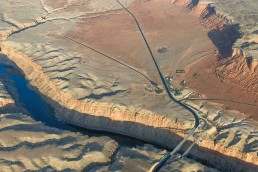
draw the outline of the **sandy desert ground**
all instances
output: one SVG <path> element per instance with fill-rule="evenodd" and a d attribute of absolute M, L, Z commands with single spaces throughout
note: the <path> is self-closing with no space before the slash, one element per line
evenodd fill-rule
<path fill-rule="evenodd" d="M 110 131 L 138 138 L 173 149 L 193 126 L 194 120 L 190 113 L 174 102 L 169 101 L 164 91 L 154 92 L 157 87 L 162 89 L 161 82 L 132 18 L 113 0 L 102 1 L 98 0 L 49 1 L 12 0 L 1 2 L 0 31 L 1 49 L 7 61 L 11 60 L 25 75 L 31 84 L 57 112 L 57 117 L 68 123 L 87 128 Z M 162 71 L 165 76 L 174 76 L 175 87 L 182 87 L 178 84 L 183 80 L 187 81 L 183 91 L 182 99 L 192 94 L 189 98 L 204 98 L 234 100 L 241 103 L 213 100 L 191 100 L 186 98 L 183 102 L 194 108 L 207 123 L 206 128 L 199 128 L 197 132 L 190 140 L 195 140 L 205 130 L 202 141 L 197 144 L 189 154 L 223 171 L 251 171 L 257 168 L 258 137 L 257 133 L 258 105 L 257 83 L 258 79 L 257 50 L 256 46 L 257 12 L 251 14 L 247 11 L 256 11 L 256 2 L 252 0 L 242 2 L 236 0 L 228 2 L 216 0 L 212 1 L 164 0 L 128 0 L 123 2 L 137 17 L 149 42 Z M 126 158 L 123 168 L 131 168 L 130 163 L 134 163 L 130 158 Z M 187 73 L 180 75 L 175 75 L 176 69 L 184 69 Z M 116 169 L 113 165 L 99 169 L 111 168 Z M 133 150 L 124 147 L 124 152 Z M 247 4 L 242 8 L 241 3 Z M 8 97 L 4 97 L 8 104 Z M 137 148 L 137 152 L 144 148 Z M 124 153 L 117 153 L 118 157 Z"/>

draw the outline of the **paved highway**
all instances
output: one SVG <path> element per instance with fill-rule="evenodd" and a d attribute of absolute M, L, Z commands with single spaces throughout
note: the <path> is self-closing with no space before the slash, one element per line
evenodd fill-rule
<path fill-rule="evenodd" d="M 161 80 L 163 84 L 167 94 L 170 99 L 178 104 L 187 110 L 193 115 L 195 119 L 195 123 L 194 126 L 190 132 L 178 145 L 171 153 L 167 153 L 159 162 L 153 165 L 149 171 L 156 172 L 164 165 L 169 158 L 174 158 L 176 154 L 187 140 L 188 138 L 192 136 L 199 125 L 200 123 L 199 117 L 198 116 L 194 110 L 181 102 L 175 99 L 173 95 L 171 93 L 168 86 L 167 85 L 162 73 L 155 59 L 151 49 L 145 36 L 142 30 L 138 21 L 134 15 L 118 0 L 115 1 L 125 10 L 131 15 L 135 22 L 140 32 L 146 46 L 154 63 L 157 70 L 159 74 Z M 189 152 L 189 149 L 186 151 Z M 193 146 L 192 144 L 191 148 Z"/>

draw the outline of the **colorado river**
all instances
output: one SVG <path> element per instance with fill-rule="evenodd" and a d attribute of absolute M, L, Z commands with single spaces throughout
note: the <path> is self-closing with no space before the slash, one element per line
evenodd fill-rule
<path fill-rule="evenodd" d="M 128 147 L 132 147 L 138 145 L 142 145 L 146 143 L 146 142 L 132 138 L 115 134 L 113 134 L 106 132 L 102 132 L 90 130 L 66 124 L 65 123 L 60 121 L 55 117 L 55 113 L 53 108 L 45 102 L 41 96 L 35 91 L 34 90 L 29 88 L 28 86 L 29 84 L 23 75 L 16 69 L 12 67 L 2 66 L 0 66 L 0 74 L 4 74 L 5 75 L 11 80 L 12 80 L 15 87 L 19 95 L 19 101 L 22 105 L 29 113 L 29 114 L 34 120 L 39 121 L 40 121 L 46 125 L 52 127 L 64 130 L 66 130 L 74 132 L 78 132 L 85 135 L 92 136 L 107 136 L 117 141 L 120 145 Z"/>

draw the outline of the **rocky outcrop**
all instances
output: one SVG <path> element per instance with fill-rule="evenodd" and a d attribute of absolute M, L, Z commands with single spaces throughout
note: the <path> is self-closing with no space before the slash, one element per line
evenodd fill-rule
<path fill-rule="evenodd" d="M 223 104 L 213 103 L 203 100 L 192 101 L 187 99 L 183 102 L 189 106 L 199 112 L 200 117 L 205 119 L 207 123 L 208 127 L 207 131 L 203 137 L 207 139 L 205 139 L 199 144 L 204 144 L 211 149 L 215 149 L 225 153 L 225 155 L 229 155 L 229 157 L 225 157 L 225 164 L 217 162 L 217 158 L 222 155 L 215 154 L 214 158 L 213 158 L 208 161 L 214 161 L 210 164 L 217 164 L 219 166 L 226 166 L 226 161 L 234 157 L 242 157 L 242 159 L 250 160 L 252 159 L 253 164 L 249 164 L 249 166 L 254 168 L 246 169 L 242 168 L 240 165 L 238 171 L 245 171 L 257 169 L 257 154 L 258 148 L 254 145 L 258 137 L 256 133 L 257 133 L 257 122 L 252 122 L 246 119 L 243 114 L 236 111 L 228 110 L 223 110 Z M 228 167 L 222 170 L 235 171 L 234 166 L 237 166 L 237 161 L 235 161 L 234 165 L 228 163 Z M 201 153 L 199 157 L 205 156 L 207 155 Z M 238 161 L 239 165 L 240 164 L 244 162 Z"/>
<path fill-rule="evenodd" d="M 0 82 L 0 90 L 4 90 L 0 92 L 0 108 L 11 104 L 14 104 L 14 100 L 12 98 L 6 91 L 5 87 L 1 81 Z"/>
<path fill-rule="evenodd" d="M 17 65 L 24 73 L 32 86 L 41 93 L 48 102 L 53 106 L 57 113 L 58 117 L 68 123 L 83 127 L 99 130 L 108 131 L 122 134 L 145 140 L 154 143 L 170 148 L 174 148 L 185 135 L 183 131 L 187 131 L 183 124 L 174 123 L 167 118 L 147 110 L 142 109 L 138 110 L 133 108 L 109 103 L 105 103 L 89 100 L 86 102 L 79 101 L 73 98 L 69 95 L 59 90 L 55 84 L 47 78 L 47 76 L 42 72 L 40 67 L 29 59 L 27 56 L 22 53 L 5 46 L 2 46 L 3 53 L 7 55 L 10 60 L 14 61 Z M 201 159 L 207 161 L 211 164 L 220 166 L 220 169 L 227 169 L 228 164 L 230 163 L 232 169 L 237 169 L 241 171 L 246 166 L 250 166 L 249 169 L 257 168 L 249 164 L 250 163 L 256 164 L 257 158 L 255 153 L 246 153 L 231 149 L 226 148 L 218 144 L 214 143 L 213 139 L 208 138 L 197 144 L 199 145 L 191 152 L 192 155 Z M 216 154 L 216 158 L 214 158 L 214 154 Z M 191 138 L 192 141 L 195 138 Z"/>
<path fill-rule="evenodd" d="M 61 130 L 43 125 L 42 123 L 34 121 L 33 119 L 26 115 L 18 113 L 9 113 L 7 114 L 0 114 L 0 153 L 1 157 L 0 164 L 1 171 L 7 172 L 12 171 L 24 171 L 28 170 L 35 171 L 118 171 L 128 172 L 132 171 L 147 171 L 150 167 L 150 166 L 164 155 L 164 151 L 162 151 L 149 145 L 139 146 L 133 148 L 121 147 L 113 140 L 107 137 L 90 137 L 76 133 Z M 217 170 L 208 167 L 189 159 L 185 158 L 173 163 L 167 163 L 164 168 L 164 170 L 168 171 L 172 169 L 182 172 L 187 171 L 190 169 L 196 171 L 201 170 L 205 172 L 217 172 Z"/>
<path fill-rule="evenodd" d="M 188 130 L 191 126 L 181 123 L 177 123 L 166 117 L 148 110 L 108 103 L 100 102 L 93 100 L 80 101 L 68 94 L 60 90 L 53 81 L 49 79 L 43 71 L 42 68 L 23 53 L 11 48 L 4 44 L 1 48 L 3 52 L 10 59 L 15 62 L 18 67 L 23 71 L 30 83 L 55 109 L 59 118 L 67 123 L 98 130 L 109 131 L 126 135 L 138 138 L 154 143 L 170 148 L 174 148 L 185 135 Z M 215 142 L 213 138 L 208 138 L 208 137 L 198 144 L 198 145 L 191 153 L 192 156 L 197 157 L 202 160 L 207 161 L 212 165 L 217 166 L 221 169 L 226 170 L 231 169 L 235 171 L 242 171 L 248 166 L 250 170 L 254 169 L 257 164 L 257 155 L 254 153 L 246 153 L 239 150 L 235 150 L 219 144 Z M 222 16 L 218 21 L 215 14 L 212 10 L 212 8 L 196 3 L 197 1 L 175 1 L 176 4 L 183 5 L 189 9 L 200 15 L 204 25 L 209 28 L 219 30 L 224 28 L 224 21 Z M 232 40 L 227 40 L 222 43 L 227 45 L 226 47 L 232 46 Z M 228 34 L 229 29 L 222 33 Z M 213 24 L 216 20 L 217 24 Z M 219 45 L 217 49 L 221 49 Z M 225 52 L 223 48 L 221 52 Z M 191 141 L 195 140 L 191 137 Z M 227 53 L 228 48 L 226 48 Z"/>
<path fill-rule="evenodd" d="M 223 74 L 223 75 L 235 80 L 239 83 L 243 85 L 248 89 L 254 90 L 257 94 L 258 90 L 258 62 L 252 58 L 250 54 L 240 49 L 234 49 L 232 54 L 231 57 L 227 58 L 227 59 L 222 61 L 221 59 L 221 63 L 219 69 Z"/>
<path fill-rule="evenodd" d="M 201 22 L 205 27 L 210 29 L 208 35 L 218 50 L 218 61 L 219 59 L 218 71 L 226 77 L 228 77 L 238 83 L 242 84 L 247 88 L 257 92 L 258 86 L 257 82 L 258 70 L 258 61 L 255 53 L 251 54 L 248 50 L 244 50 L 240 47 L 235 45 L 236 42 L 243 37 L 247 37 L 246 33 L 242 31 L 239 23 L 230 16 L 226 16 L 226 12 L 219 11 L 214 4 L 210 1 L 181 0 L 177 1 L 174 1 L 174 3 L 187 8 L 200 17 Z"/>
<path fill-rule="evenodd" d="M 108 137 L 98 136 L 96 137 L 83 135 L 78 133 L 66 131 L 44 125 L 43 123 L 36 121 L 18 109 L 18 101 L 15 102 L 12 98 L 17 99 L 18 94 L 14 94 L 16 91 L 8 75 L 1 74 L 0 83 L 0 139 L 0 152 L 1 158 L 0 163 L 1 171 L 7 172 L 12 171 L 27 171 L 25 170 L 37 171 L 120 171 L 143 171 L 147 171 L 151 165 L 163 156 L 164 152 L 152 146 L 146 145 L 127 147 L 122 146 L 112 139 Z M 185 158 L 175 163 L 169 163 L 165 165 L 165 168 L 172 169 L 179 171 L 184 171 L 187 169 L 201 170 L 207 172 L 217 172 L 217 170 L 206 167 L 201 164 L 189 159 Z M 12 108 L 8 105 L 3 106 L 3 99 L 12 103 Z M 2 110 L 9 106 L 9 112 L 7 113 Z M 13 96 L 10 96 L 11 92 Z"/>
<path fill-rule="evenodd" d="M 41 67 L 34 63 L 25 55 L 12 49 L 2 45 L 2 52 L 7 55 L 10 60 L 14 61 L 19 68 L 25 73 L 26 77 L 30 82 L 32 86 L 42 94 L 52 105 L 57 110 L 59 118 L 69 123 L 73 123 L 77 125 L 83 126 L 94 129 L 110 131 L 123 134 L 132 136 L 146 140 L 151 140 L 158 143 L 154 137 L 152 138 L 156 133 L 155 130 L 160 128 L 168 132 L 173 130 L 177 130 L 182 127 L 185 128 L 182 124 L 176 123 L 178 124 L 173 123 L 169 118 L 165 118 L 158 114 L 144 109 L 135 109 L 132 107 L 128 107 L 120 105 L 109 103 L 98 102 L 93 100 L 84 101 L 80 101 L 75 99 L 68 94 L 63 92 L 42 72 Z M 141 126 L 138 130 L 135 126 L 129 125 L 132 123 L 138 124 L 146 127 L 145 130 L 151 134 L 146 136 L 146 133 L 137 131 L 142 131 Z M 173 136 L 168 136 L 162 135 L 163 139 L 167 140 L 173 140 Z M 152 131 L 146 130 L 149 126 Z"/>
<path fill-rule="evenodd" d="M 28 116 L 21 114 L 0 114 L 0 138 L 1 136 L 0 147 L 1 160 L 0 167 L 2 171 L 13 171 L 36 170 L 34 171 L 43 170 L 59 171 L 70 170 L 76 170 L 80 171 L 90 169 L 96 166 L 102 166 L 110 163 L 112 158 L 118 149 L 118 145 L 115 141 L 105 137 L 93 138 L 95 137 L 89 138 L 75 133 L 58 130 L 54 128 L 47 127 L 40 123 L 36 122 Z M 16 158 L 18 154 L 20 158 Z"/>
<path fill-rule="evenodd" d="M 9 172 L 7 171 L 42 170 L 60 171 L 67 170 L 76 170 L 80 171 L 103 165 L 110 164 L 112 158 L 116 153 L 119 146 L 114 140 L 106 137 L 91 137 L 83 136 L 79 134 L 48 127 L 34 120 L 28 116 L 21 113 L 3 113 L 3 110 L 7 108 L 10 112 L 14 112 L 18 110 L 17 104 L 7 90 L 5 86 L 7 83 L 9 88 L 13 87 L 12 83 L 8 83 L 8 79 L 4 79 L 4 84 L 0 80 L 0 153 L 1 157 L 0 164 L 1 171 Z M 6 76 L 1 76 L 2 81 Z"/>

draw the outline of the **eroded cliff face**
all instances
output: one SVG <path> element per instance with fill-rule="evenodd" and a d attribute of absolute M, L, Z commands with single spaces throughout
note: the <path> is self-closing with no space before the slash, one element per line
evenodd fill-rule
<path fill-rule="evenodd" d="M 258 87 L 257 80 L 257 50 L 255 50 L 255 43 L 248 47 L 248 46 L 252 36 L 255 40 L 255 30 L 257 26 L 255 23 L 256 13 L 254 9 L 258 6 L 253 4 L 257 3 L 251 0 L 245 2 L 227 1 L 208 1 L 202 0 L 204 1 L 184 1 L 190 4 L 191 8 L 187 5 L 183 5 L 193 14 L 197 15 L 202 25 L 208 29 L 208 36 L 216 48 L 214 50 L 214 57 L 204 58 L 198 62 L 189 66 L 189 69 L 185 78 L 186 82 L 188 81 L 188 86 L 192 88 L 197 92 L 196 96 L 201 95 L 204 97 L 208 98 L 229 99 L 252 104 L 255 106 L 249 106 L 224 102 L 224 107 L 237 110 L 256 120 L 257 118 L 257 103 L 258 99 L 257 88 Z M 193 7 L 193 2 L 197 2 Z M 244 6 L 249 6 L 249 8 L 244 8 Z M 248 11 L 253 11 L 252 15 Z M 242 2 L 246 5 L 241 6 Z M 221 90 L 218 93 L 217 90 Z"/>
<path fill-rule="evenodd" d="M 63 92 L 42 72 L 41 67 L 34 63 L 25 55 L 21 52 L 12 49 L 2 45 L 2 52 L 7 55 L 10 60 L 14 61 L 19 68 L 25 73 L 26 77 L 35 88 L 37 90 L 48 100 L 57 111 L 60 119 L 65 121 L 69 123 L 74 123 L 81 126 L 86 126 L 93 129 L 104 130 L 111 131 L 144 139 L 148 139 L 152 138 L 155 134 L 155 128 L 166 129 L 168 132 L 170 128 L 177 130 L 183 126 L 183 124 L 175 123 L 167 118 L 163 117 L 156 113 L 143 109 L 136 109 L 133 107 L 128 107 L 116 104 L 99 102 L 92 100 L 84 101 L 80 101 L 74 98 L 68 94 Z M 145 131 L 153 134 L 147 136 L 145 132 L 137 132 L 141 130 L 141 125 L 146 127 L 145 130 L 148 130 L 148 126 L 153 131 Z M 164 134 L 165 139 L 173 140 L 173 136 L 165 136 Z M 139 124 L 139 128 L 129 124 L 133 123 Z M 153 137 L 154 143 L 157 139 Z M 114 124 L 117 122 L 117 125 Z"/>
<path fill-rule="evenodd" d="M 87 136 L 84 131 L 83 135 L 78 132 L 83 130 L 76 130 L 76 132 L 72 132 L 51 127 L 44 125 L 45 121 L 36 121 L 27 115 L 28 112 L 24 111 L 20 101 L 23 101 L 23 97 L 19 97 L 21 93 L 15 87 L 14 81 L 10 76 L 17 75 L 17 77 L 23 77 L 17 70 L 15 64 L 8 60 L 1 54 L 0 65 L 0 152 L 1 158 L 0 163 L 1 171 L 24 171 L 28 170 L 35 171 L 119 171 L 147 171 L 151 166 L 155 162 L 163 156 L 165 152 L 150 145 L 134 143 L 128 147 L 106 136 Z M 217 170 L 207 167 L 188 158 L 184 158 L 174 163 L 166 163 L 164 169 L 171 171 L 175 170 L 184 172 L 190 169 L 196 171 L 200 170 L 207 172 L 217 172 Z M 54 121 L 56 122 L 53 116 Z"/>
<path fill-rule="evenodd" d="M 14 102 L 10 95 L 8 94 L 7 93 L 5 90 L 5 88 L 3 84 L 3 83 L 0 82 L 0 89 L 3 90 L 0 94 L 0 107 L 3 107 L 9 104 L 14 104 Z"/>
<path fill-rule="evenodd" d="M 20 95 L 17 94 L 12 82 L 10 82 L 8 77 L 1 73 L 0 84 L 0 153 L 1 157 L 0 166 L 1 170 L 6 172 L 13 171 L 36 170 L 36 171 L 45 170 L 55 171 L 72 170 L 76 170 L 80 171 L 93 168 L 91 167 L 106 165 L 111 163 L 111 158 L 115 156 L 116 152 L 119 147 L 115 141 L 107 137 L 89 137 L 76 133 L 60 130 L 59 129 L 46 126 L 42 123 L 34 120 L 27 115 L 21 113 L 25 112 L 19 106 L 19 102 L 14 100 Z M 11 96 L 9 91 L 11 91 L 13 96 Z"/>
<path fill-rule="evenodd" d="M 8 43 L 1 46 L 2 52 L 22 70 L 35 90 L 39 91 L 44 98 L 54 107 L 57 113 L 58 117 L 68 123 L 88 128 L 99 130 L 109 131 L 126 135 L 138 138 L 170 148 L 174 148 L 179 142 L 186 135 L 187 131 L 191 128 L 192 124 L 175 121 L 160 114 L 141 108 L 136 108 L 132 106 L 125 106 L 112 103 L 102 102 L 91 100 L 80 101 L 69 94 L 61 90 L 43 71 L 42 67 L 36 63 L 21 50 L 18 51 L 13 48 L 8 46 Z M 252 151 L 246 151 L 229 146 L 231 142 L 234 142 L 235 133 L 231 133 L 227 140 L 228 144 L 221 144 L 226 141 L 218 138 L 223 137 L 223 133 L 218 132 L 217 124 L 212 121 L 218 119 L 214 117 L 209 123 L 212 130 L 209 130 L 210 134 L 205 137 L 191 153 L 193 156 L 209 162 L 212 165 L 217 166 L 221 169 L 226 170 L 231 169 L 237 171 L 243 171 L 247 166 L 251 170 L 256 169 L 255 165 L 258 165 L 256 150 Z M 182 5 L 193 10 L 197 14 L 202 15 L 204 25 L 210 28 L 224 29 L 224 20 L 215 20 L 219 22 L 214 25 L 215 19 L 213 20 L 209 17 L 217 17 L 211 14 L 208 7 L 200 4 L 196 8 L 196 4 L 191 1 L 176 1 L 177 5 Z M 218 115 L 218 110 L 211 112 L 211 110 L 206 110 L 214 116 Z M 224 44 L 232 45 L 232 42 L 226 40 Z M 253 133 L 249 133 L 246 137 L 251 137 Z M 239 147 L 244 146 L 246 143 L 241 143 Z M 203 114 L 207 114 L 207 112 L 203 112 Z M 217 158 L 213 158 L 215 154 Z M 198 110 L 200 107 L 196 106 Z M 190 139 L 193 141 L 194 137 Z"/>
<path fill-rule="evenodd" d="M 258 80 L 258 63 L 257 50 L 250 48 L 244 48 L 246 44 L 251 44 L 249 43 L 258 44 L 255 42 L 256 36 L 254 33 L 256 31 L 250 31 L 251 28 L 255 29 L 257 26 L 251 21 L 249 24 L 253 26 L 250 28 L 245 20 L 238 17 L 242 12 L 236 12 L 235 14 L 227 15 L 230 11 L 225 11 L 227 7 L 222 7 L 221 3 L 215 0 L 213 5 L 210 1 L 181 1 L 180 5 L 184 6 L 191 10 L 194 13 L 200 16 L 200 20 L 205 27 L 210 29 L 208 35 L 218 50 L 218 58 L 219 62 L 217 70 L 224 76 L 234 80 L 249 89 L 251 89 L 255 92 L 257 92 L 258 86 L 257 82 Z M 237 10 L 238 5 L 233 2 L 227 2 L 232 4 L 232 9 Z M 249 20 L 247 15 L 243 14 L 243 18 Z M 254 2 L 248 1 L 248 5 L 252 5 Z M 251 17 L 250 21 L 253 20 L 252 15 Z M 234 7 L 235 4 L 237 7 Z"/>
<path fill-rule="evenodd" d="M 55 84 L 47 78 L 38 65 L 32 62 L 27 56 L 22 53 L 2 45 L 2 52 L 7 55 L 10 60 L 14 61 L 19 68 L 23 71 L 30 82 L 55 109 L 59 118 L 67 123 L 98 130 L 109 131 L 126 135 L 142 139 L 154 143 L 170 148 L 174 148 L 187 133 L 181 132 L 189 130 L 184 124 L 176 123 L 165 117 L 147 110 L 142 109 L 138 110 L 132 107 L 127 107 L 109 103 L 103 103 L 90 100 L 86 102 L 79 101 L 73 98 L 69 95 L 59 90 Z M 242 171 L 248 165 L 250 170 L 257 168 L 251 164 L 257 164 L 257 157 L 256 153 L 246 153 L 239 150 L 225 147 L 219 144 L 221 142 L 214 143 L 214 137 L 207 136 L 202 142 L 198 143 L 198 145 L 190 154 L 201 159 L 207 161 L 211 164 L 220 166 L 220 169 L 228 170 L 229 163 L 231 169 Z M 235 160 L 230 160 L 233 156 Z M 216 158 L 213 157 L 216 153 Z M 217 136 L 215 131 L 214 135 Z M 195 138 L 191 138 L 192 141 Z"/>
<path fill-rule="evenodd" d="M 151 166 L 155 162 L 163 156 L 165 152 L 152 146 L 135 143 L 129 147 L 123 145 L 108 137 L 99 135 L 95 136 L 91 136 L 83 135 L 77 132 L 82 130 L 77 130 L 73 132 L 47 126 L 43 124 L 46 121 L 36 121 L 27 115 L 27 112 L 23 112 L 20 102 L 23 98 L 16 89 L 9 75 L 15 73 L 18 77 L 22 77 L 16 70 L 16 66 L 8 60 L 1 61 L 5 57 L 1 56 L 0 67 L 1 71 L 0 84 L 0 149 L 1 160 L 0 163 L 1 171 L 7 172 L 12 171 L 24 171 L 28 170 L 35 171 L 121 171 L 147 171 Z M 200 170 L 207 172 L 217 172 L 217 170 L 207 167 L 188 158 L 184 158 L 175 163 L 169 163 L 165 164 L 165 169 L 175 170 L 184 172 L 190 169 L 196 171 Z M 6 68 L 7 73 L 3 72 Z M 34 117 L 38 115 L 33 114 Z"/>
<path fill-rule="evenodd" d="M 241 18 L 241 12 L 236 12 L 240 4 L 236 4 L 234 1 L 228 2 L 220 2 L 216 0 L 212 1 L 208 1 L 180 0 L 171 0 L 168 2 L 184 7 L 200 17 L 201 23 L 211 31 L 208 34 L 208 35 L 218 50 L 218 57 L 219 63 L 217 68 L 220 74 L 233 80 L 236 82 L 241 84 L 247 88 L 257 92 L 258 86 L 257 82 L 258 78 L 258 63 L 257 50 L 256 31 L 257 25 L 255 25 L 255 14 L 248 19 L 248 9 L 240 9 L 243 11 L 243 15 Z M 247 4 L 251 9 L 249 10 L 255 10 L 255 7 L 250 6 L 257 6 L 254 1 L 248 0 Z M 233 10 L 236 13 L 232 13 Z M 231 5 L 229 10 L 229 6 Z"/>
<path fill-rule="evenodd" d="M 18 113 L 11 113 L 6 114 L 1 114 L 0 117 L 1 120 L 0 125 L 1 132 L 0 133 L 1 140 L 0 141 L 1 145 L 0 149 L 0 153 L 2 157 L 0 166 L 2 171 L 16 171 L 33 170 L 37 171 L 44 170 L 56 171 L 75 170 L 77 171 L 88 170 L 96 166 L 100 166 L 110 164 L 112 158 L 115 154 L 118 148 L 118 144 L 113 140 L 109 138 L 103 137 L 96 138 L 92 137 L 91 138 L 74 133 L 60 130 L 45 126 L 41 123 L 35 121 L 31 118 L 25 115 Z"/>
<path fill-rule="evenodd" d="M 231 57 L 230 57 L 225 60 L 221 61 L 221 65 L 218 69 L 222 72 L 223 75 L 235 80 L 239 83 L 243 85 L 247 88 L 253 90 L 257 93 L 258 89 L 258 64 L 257 60 L 254 60 L 251 55 L 247 52 L 242 50 L 243 49 L 234 49 L 232 54 Z"/>

